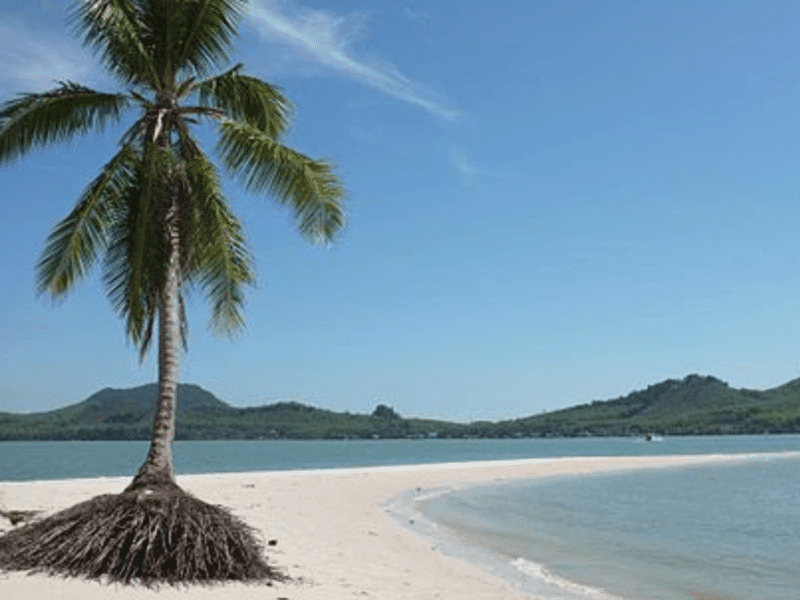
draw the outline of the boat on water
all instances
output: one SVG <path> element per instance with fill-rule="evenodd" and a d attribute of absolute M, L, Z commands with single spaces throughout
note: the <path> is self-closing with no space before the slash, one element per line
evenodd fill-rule
<path fill-rule="evenodd" d="M 664 438 L 656 434 L 651 433 L 647 433 L 645 436 L 645 440 L 649 442 L 660 442 L 664 441 Z"/>

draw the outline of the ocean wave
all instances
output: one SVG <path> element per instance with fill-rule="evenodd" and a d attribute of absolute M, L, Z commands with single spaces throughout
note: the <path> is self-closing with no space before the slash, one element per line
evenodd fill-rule
<path fill-rule="evenodd" d="M 534 579 L 539 583 L 543 583 L 560 589 L 571 594 L 587 600 L 624 600 L 623 598 L 607 593 L 604 589 L 579 584 L 556 575 L 547 570 L 544 566 L 521 557 L 511 560 L 511 564 L 518 570 L 525 575 Z"/>

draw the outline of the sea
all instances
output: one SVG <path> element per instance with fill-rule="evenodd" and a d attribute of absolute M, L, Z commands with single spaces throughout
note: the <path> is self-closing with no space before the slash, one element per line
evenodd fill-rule
<path fill-rule="evenodd" d="M 174 442 L 176 473 L 189 474 L 344 468 L 579 456 L 736 455 L 735 461 L 599 475 L 559 476 L 425 494 L 413 500 L 415 513 L 426 523 L 421 531 L 438 548 L 502 576 L 522 591 L 550 600 L 798 600 L 800 596 L 800 435 L 667 437 L 657 441 L 631 438 L 516 439 L 502 440 L 242 441 Z M 147 442 L 0 442 L 0 482 L 133 475 L 146 454 Z"/>

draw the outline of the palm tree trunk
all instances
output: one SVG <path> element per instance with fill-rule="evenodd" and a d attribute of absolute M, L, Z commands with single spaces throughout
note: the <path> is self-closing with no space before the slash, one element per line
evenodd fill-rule
<path fill-rule="evenodd" d="M 179 238 L 177 222 L 177 201 L 173 201 L 166 218 L 169 246 L 169 258 L 165 284 L 160 298 L 159 313 L 158 392 L 158 400 L 155 414 L 150 448 L 146 460 L 126 491 L 132 491 L 144 488 L 177 488 L 174 478 L 172 450 L 172 443 L 174 438 L 177 403 L 177 389 L 178 365 L 181 341 L 181 333 L 179 289 L 180 272 L 179 253 Z"/>

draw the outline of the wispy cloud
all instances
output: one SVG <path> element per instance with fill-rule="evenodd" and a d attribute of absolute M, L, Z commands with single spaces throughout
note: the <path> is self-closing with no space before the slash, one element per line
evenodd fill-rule
<path fill-rule="evenodd" d="M 505 177 L 507 174 L 494 171 L 489 171 L 477 168 L 471 161 L 462 147 L 452 147 L 450 154 L 450 161 L 464 183 L 468 185 L 472 185 L 476 183 L 479 177 L 487 176 L 492 177 Z"/>
<path fill-rule="evenodd" d="M 250 22 L 262 35 L 286 45 L 301 53 L 304 57 L 320 65 L 350 77 L 394 97 L 418 106 L 435 115 L 449 121 L 454 121 L 458 116 L 458 111 L 448 107 L 432 93 L 402 74 L 390 64 L 357 56 L 351 44 L 361 31 L 361 20 L 356 16 L 344 16 L 325 11 L 313 10 L 295 6 L 281 0 L 253 0 L 249 14 Z"/>
<path fill-rule="evenodd" d="M 18 20 L 12 19 L 0 22 L 0 64 L 4 65 L 0 72 L 0 88 L 5 92 L 19 91 L 32 92 L 42 91 L 55 87 L 55 81 L 70 80 L 83 83 L 91 83 L 92 73 L 97 71 L 96 63 L 89 55 L 81 49 L 79 42 L 70 43 L 64 39 L 63 34 L 49 36 L 45 33 L 32 31 L 32 27 Z"/>
<path fill-rule="evenodd" d="M 417 106 L 445 120 L 454 121 L 459 115 L 458 111 L 448 106 L 434 93 L 405 76 L 389 63 L 357 55 L 352 48 L 353 43 L 363 34 L 363 20 L 357 15 L 338 15 L 328 11 L 306 9 L 281 0 L 253 0 L 250 5 L 249 22 L 262 35 L 285 46 L 312 63 L 342 74 L 394 97 Z M 5 65 L 0 71 L 0 91 L 4 93 L 19 91 L 42 91 L 54 87 L 54 82 L 68 79 L 89 85 L 97 85 L 99 72 L 103 72 L 88 50 L 81 48 L 80 42 L 64 35 L 63 29 L 50 33 L 14 17 L 0 21 L 0 64 Z M 46 12 L 49 5 L 45 0 L 41 9 Z M 101 82 L 106 83 L 108 78 L 102 77 Z"/>
<path fill-rule="evenodd" d="M 479 172 L 472 164 L 469 160 L 464 150 L 460 148 L 452 148 L 450 155 L 450 159 L 452 164 L 464 183 L 474 183 L 476 177 Z"/>

